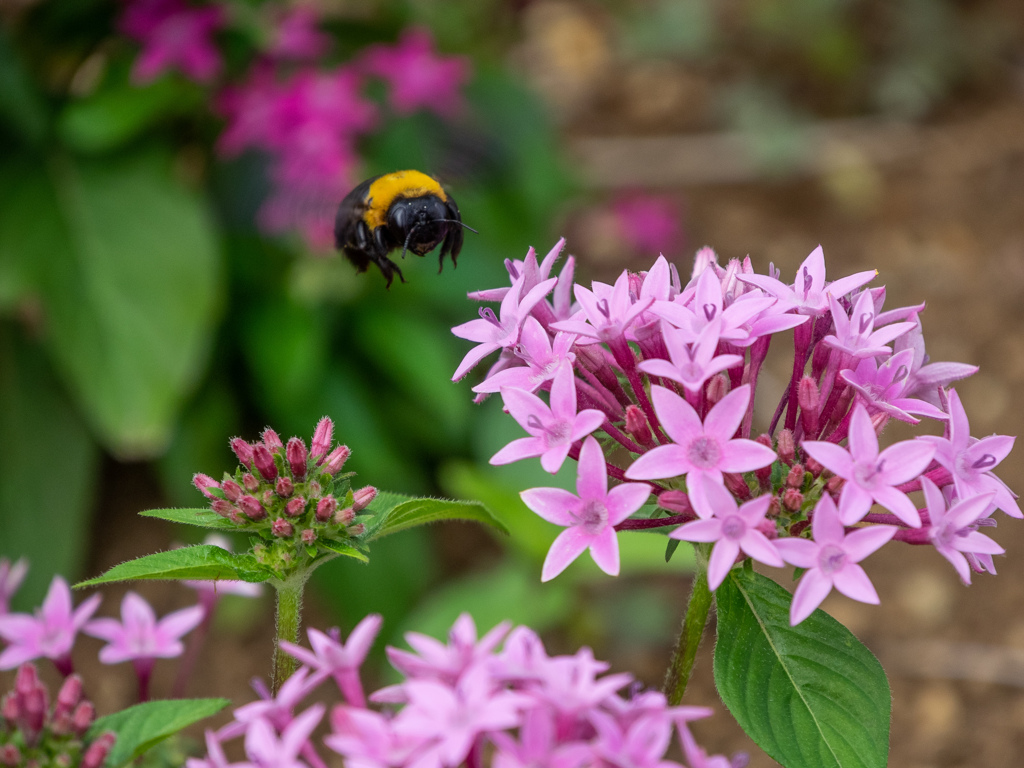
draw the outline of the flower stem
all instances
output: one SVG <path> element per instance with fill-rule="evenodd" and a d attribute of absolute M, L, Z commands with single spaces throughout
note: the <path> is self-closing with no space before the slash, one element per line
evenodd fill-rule
<path fill-rule="evenodd" d="M 696 660 L 696 656 L 708 617 L 712 600 L 712 594 L 708 587 L 707 574 L 707 554 L 704 546 L 696 546 L 696 565 L 697 569 L 682 626 L 663 685 L 663 690 L 670 706 L 676 706 L 681 702 Z"/>
<path fill-rule="evenodd" d="M 272 693 L 276 696 L 281 686 L 297 668 L 297 661 L 279 648 L 282 640 L 298 644 L 301 619 L 301 608 L 303 592 L 308 573 L 301 572 L 282 580 L 271 580 L 277 594 L 275 619 L 276 629 L 273 662 Z"/>

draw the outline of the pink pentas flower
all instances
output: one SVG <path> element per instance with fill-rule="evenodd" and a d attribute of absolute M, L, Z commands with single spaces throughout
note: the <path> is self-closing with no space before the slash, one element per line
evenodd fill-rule
<path fill-rule="evenodd" d="M 915 324 L 914 328 L 894 341 L 894 349 L 896 353 L 906 350 L 911 350 L 913 355 L 903 396 L 915 396 L 937 407 L 940 405 L 939 390 L 958 380 L 971 376 L 979 370 L 977 366 L 961 363 L 947 362 L 931 363 L 925 349 L 921 319 L 915 315 L 912 319 Z"/>
<path fill-rule="evenodd" d="M 759 562 L 780 568 L 785 564 L 773 544 L 761 530 L 772 496 L 767 494 L 756 497 L 738 507 L 733 496 L 720 483 L 702 474 L 688 484 L 691 501 L 701 519 L 682 525 L 670 534 L 670 538 L 694 542 L 715 542 L 708 563 L 708 585 L 713 591 L 722 583 L 735 563 L 741 551 Z"/>
<path fill-rule="evenodd" d="M 539 456 L 544 470 L 553 474 L 560 469 L 573 444 L 590 434 L 604 423 L 606 416 L 601 410 L 586 409 L 577 413 L 577 400 L 575 378 L 571 366 L 561 366 L 555 375 L 550 394 L 550 407 L 534 394 L 519 389 L 501 388 L 501 395 L 506 408 L 513 417 L 532 437 L 515 439 L 490 459 L 491 464 L 500 465 Z"/>
<path fill-rule="evenodd" d="M 672 737 L 673 723 L 667 712 L 645 715 L 628 724 L 603 711 L 593 711 L 588 716 L 597 733 L 594 751 L 603 764 L 639 768 L 679 768 L 679 764 L 663 759 Z"/>
<path fill-rule="evenodd" d="M 345 757 L 347 765 L 353 768 L 384 768 L 406 764 L 410 756 L 421 743 L 420 739 L 400 736 L 392 727 L 392 718 L 376 711 L 348 706 L 337 706 L 332 709 L 330 717 L 332 732 L 324 738 L 324 742 L 329 748 Z"/>
<path fill-rule="evenodd" d="M 690 394 L 697 394 L 709 378 L 722 371 L 743 364 L 743 356 L 732 354 L 715 355 L 718 346 L 721 323 L 720 318 L 705 326 L 695 339 L 690 339 L 686 333 L 669 327 L 663 328 L 663 338 L 671 360 L 644 360 L 637 367 L 649 375 L 662 377 L 682 384 Z"/>
<path fill-rule="evenodd" d="M 864 402 L 874 409 L 882 411 L 897 419 L 915 424 L 920 421 L 914 415 L 921 415 L 944 421 L 948 419 L 948 415 L 935 406 L 926 401 L 905 396 L 913 354 L 912 350 L 906 349 L 893 355 L 880 365 L 874 357 L 866 357 L 860 360 L 855 370 L 840 370 L 840 376 L 860 395 Z"/>
<path fill-rule="evenodd" d="M 0 558 L 0 617 L 9 612 L 10 601 L 22 583 L 28 571 L 28 563 L 25 558 L 21 558 L 13 563 L 7 558 Z"/>
<path fill-rule="evenodd" d="M 614 200 L 611 208 L 622 237 L 633 250 L 639 253 L 675 253 L 682 244 L 681 212 L 677 202 L 668 196 L 642 193 L 622 194 Z"/>
<path fill-rule="evenodd" d="M 503 731 L 495 731 L 489 735 L 497 748 L 493 758 L 493 768 L 579 768 L 584 765 L 595 765 L 598 758 L 592 746 L 579 742 L 560 743 L 556 738 L 556 719 L 554 710 L 541 707 L 526 709 L 522 715 L 518 739 Z"/>
<path fill-rule="evenodd" d="M 205 742 L 207 751 L 207 755 L 204 759 L 192 758 L 188 758 L 185 764 L 185 768 L 232 768 L 233 764 L 229 762 L 222 747 L 217 733 L 210 729 L 205 730 Z"/>
<path fill-rule="evenodd" d="M 173 612 L 158 621 L 155 613 L 147 601 L 130 590 L 124 596 L 121 607 L 121 621 L 110 618 L 93 619 L 85 627 L 84 632 L 109 643 L 99 652 L 100 661 L 106 664 L 115 664 L 138 659 L 173 658 L 181 654 L 184 648 L 181 638 L 199 624 L 203 616 L 202 607 L 194 606 Z"/>
<path fill-rule="evenodd" d="M 533 690 L 533 694 L 552 707 L 561 715 L 564 723 L 569 717 L 585 717 L 589 712 L 607 702 L 610 697 L 633 681 L 633 676 L 627 673 L 620 673 L 598 676 L 610 667 L 607 663 L 595 659 L 591 648 L 583 647 L 572 656 L 558 656 L 549 660 L 539 686 Z"/>
<path fill-rule="evenodd" d="M 381 627 L 383 620 L 379 613 L 366 616 L 353 630 L 345 643 L 341 643 L 339 630 L 335 627 L 326 634 L 311 627 L 308 632 L 312 652 L 290 642 L 282 641 L 280 645 L 283 650 L 310 668 L 324 675 L 331 675 L 349 703 L 357 707 L 365 707 L 365 699 L 358 671 L 366 657 Z"/>
<path fill-rule="evenodd" d="M 1004 554 L 1005 550 L 994 541 L 977 530 L 979 520 L 986 517 L 995 496 L 993 491 L 973 496 L 956 502 L 947 507 L 946 499 L 936 485 L 925 476 L 921 481 L 931 525 L 928 531 L 929 538 L 937 551 L 951 563 L 965 584 L 971 584 L 971 570 L 966 554 L 988 556 Z"/>
<path fill-rule="evenodd" d="M 508 633 L 510 625 L 507 621 L 499 623 L 478 640 L 476 627 L 471 614 L 463 613 L 457 619 L 449 633 L 447 645 L 427 635 L 410 631 L 404 635 L 414 653 L 391 647 L 387 647 L 387 655 L 393 666 L 407 676 L 438 680 L 452 684 L 467 670 L 490 656 Z"/>
<path fill-rule="evenodd" d="M 633 302 L 630 295 L 628 273 L 623 272 L 613 286 L 597 282 L 592 283 L 592 291 L 577 284 L 574 288 L 574 294 L 582 309 L 573 319 L 556 322 L 551 326 L 553 330 L 565 331 L 601 342 L 612 343 L 621 342 L 642 313 L 654 303 L 653 295 Z"/>
<path fill-rule="evenodd" d="M 271 149 L 281 145 L 285 140 L 286 134 L 280 109 L 284 87 L 278 81 L 272 66 L 256 64 L 249 71 L 245 80 L 227 87 L 218 95 L 215 103 L 217 111 L 224 117 L 226 124 L 217 141 L 217 151 L 223 156 L 231 157 L 251 148 Z"/>
<path fill-rule="evenodd" d="M 307 763 L 300 760 L 298 755 L 310 747 L 310 737 L 325 712 L 324 704 L 315 704 L 285 726 L 277 733 L 274 726 L 266 719 L 257 719 L 247 729 L 245 739 L 245 752 L 250 762 L 237 764 L 237 768 L 308 768 Z"/>
<path fill-rule="evenodd" d="M 360 66 L 368 73 L 380 77 L 388 83 L 390 100 L 395 111 L 401 114 L 408 114 L 420 109 L 430 110 L 444 117 L 453 116 L 463 109 L 462 88 L 469 79 L 471 72 L 468 60 L 463 57 L 446 57 L 436 54 L 430 32 L 423 28 L 412 28 L 405 31 L 395 46 L 380 44 L 371 46 L 364 51 Z"/>
<path fill-rule="evenodd" d="M 835 295 L 829 293 L 828 298 L 836 333 L 825 336 L 821 343 L 857 358 L 872 357 L 887 357 L 892 354 L 892 349 L 887 345 L 896 338 L 912 329 L 915 324 L 908 322 L 897 322 L 875 329 L 875 312 L 870 290 L 865 290 L 860 293 L 854 302 L 849 317 Z"/>
<path fill-rule="evenodd" d="M 626 471 L 626 478 L 642 480 L 669 478 L 685 475 L 691 485 L 700 475 L 706 475 L 721 484 L 723 472 L 745 472 L 770 465 L 776 458 L 773 450 L 752 440 L 733 438 L 745 415 L 751 394 L 750 385 L 743 385 L 729 393 L 710 410 L 703 422 L 692 406 L 671 390 L 658 386 L 651 386 L 651 395 L 654 407 L 662 426 L 672 440 L 672 444 L 658 446 L 639 457 Z"/>
<path fill-rule="evenodd" d="M 776 278 L 765 275 L 747 274 L 739 275 L 738 279 L 746 283 L 753 285 L 778 298 L 783 305 L 800 313 L 815 316 L 821 315 L 830 309 L 828 296 L 842 297 L 871 281 L 877 274 L 877 270 L 869 270 L 845 277 L 830 283 L 826 281 L 826 271 L 823 250 L 820 244 L 804 261 L 798 269 L 795 282 L 792 286 L 785 285 Z"/>
<path fill-rule="evenodd" d="M 650 487 L 643 483 L 625 483 L 608 490 L 607 468 L 601 447 L 593 437 L 589 437 L 583 442 L 578 465 L 577 494 L 558 488 L 539 488 L 522 491 L 521 496 L 526 505 L 545 520 L 566 527 L 551 546 L 543 567 L 542 581 L 548 581 L 560 573 L 584 551 L 589 550 L 594 561 L 604 572 L 614 576 L 619 574 L 619 552 L 615 526 L 637 511 L 650 496 Z"/>
<path fill-rule="evenodd" d="M 950 415 L 945 437 L 923 436 L 918 439 L 935 446 L 935 460 L 951 472 L 959 497 L 964 498 L 989 492 L 995 492 L 993 503 L 1011 517 L 1020 518 L 1024 516 L 1017 503 L 1016 496 L 992 471 L 1012 450 L 1015 440 L 1012 436 L 994 435 L 979 439 L 971 437 L 969 421 L 958 394 L 954 389 L 948 393 L 948 410 Z"/>
<path fill-rule="evenodd" d="M 101 600 L 101 595 L 93 595 L 74 608 L 70 588 L 62 577 L 55 575 L 43 603 L 34 616 L 18 613 L 9 613 L 0 617 L 0 636 L 10 644 L 0 654 L 0 669 L 13 669 L 25 662 L 40 658 L 52 659 L 60 672 L 66 676 L 72 672 L 71 653 L 77 635 L 98 607 Z"/>
<path fill-rule="evenodd" d="M 331 48 L 331 38 L 317 28 L 319 17 L 317 9 L 311 5 L 302 5 L 287 9 L 277 15 L 272 24 L 273 29 L 268 52 L 272 57 L 301 61 L 314 60 L 324 55 Z"/>
<path fill-rule="evenodd" d="M 847 449 L 826 441 L 804 441 L 801 446 L 807 454 L 845 481 L 840 497 L 839 510 L 844 525 L 852 525 L 860 521 L 869 511 L 873 503 L 878 503 L 892 512 L 909 526 L 920 527 L 921 521 L 916 507 L 906 494 L 896 487 L 917 477 L 924 471 L 936 453 L 935 446 L 922 440 L 912 440 L 899 442 L 879 452 L 878 438 L 865 406 L 858 402 L 854 407 L 850 421 Z"/>
<path fill-rule="evenodd" d="M 472 390 L 478 393 L 494 393 L 505 387 L 535 392 L 545 383 L 554 379 L 557 372 L 562 366 L 572 367 L 576 355 L 571 351 L 576 339 L 575 335 L 562 332 L 556 333 L 553 342 L 538 320 L 530 315 L 523 323 L 519 344 L 513 347 L 514 355 L 526 365 L 516 365 L 505 368 L 488 377 Z"/>
<path fill-rule="evenodd" d="M 137 83 L 150 82 L 169 69 L 176 69 L 197 82 L 207 82 L 217 75 L 222 65 L 220 54 L 213 40 L 213 33 L 223 25 L 223 10 L 218 6 L 190 7 L 180 0 L 132 0 L 126 7 L 119 24 L 121 31 L 138 41 L 143 47 L 133 67 L 132 76 Z"/>
<path fill-rule="evenodd" d="M 877 525 L 856 529 L 846 534 L 839 513 L 830 495 L 824 494 L 815 507 L 811 526 L 813 539 L 787 538 L 776 541 L 775 546 L 787 562 L 805 570 L 793 596 L 790 614 L 791 626 L 800 623 L 814 611 L 833 588 L 852 599 L 871 604 L 879 604 L 878 595 L 859 562 L 891 540 L 898 530 L 897 526 Z"/>

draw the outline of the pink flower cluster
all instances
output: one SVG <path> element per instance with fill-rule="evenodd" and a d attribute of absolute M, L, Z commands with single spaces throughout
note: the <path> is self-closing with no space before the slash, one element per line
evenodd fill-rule
<path fill-rule="evenodd" d="M 589 288 L 573 283 L 574 261 L 570 255 L 557 278 L 550 275 L 565 243 L 561 241 L 539 262 L 532 248 L 523 261 L 506 261 L 512 287 L 474 292 L 469 298 L 500 302 L 499 312 L 483 307 L 478 318 L 452 329 L 455 335 L 476 343 L 454 373 L 457 381 L 493 351 L 500 354 L 475 393 L 500 393 L 506 409 L 528 434 L 500 450 L 491 460 L 496 465 L 538 456 L 547 472 L 556 472 L 567 456 L 579 460 L 577 494 L 554 488 L 529 489 L 521 495 L 532 511 L 566 529 L 551 546 L 542 578 L 553 578 L 586 549 L 607 574 L 619 573 L 617 530 L 672 527 L 671 538 L 710 544 L 709 585 L 717 589 L 735 563 L 748 557 L 778 568 L 788 563 L 804 569 L 792 605 L 791 622 L 801 622 L 833 588 L 856 600 L 877 604 L 879 598 L 859 562 L 891 540 L 934 546 L 969 584 L 971 572 L 995 572 L 992 556 L 1004 550 L 977 529 L 995 525 L 994 511 L 1022 518 L 1015 495 L 992 472 L 1012 448 L 1014 437 L 972 438 L 966 413 L 951 383 L 976 372 L 974 365 L 928 362 L 919 317 L 924 305 L 882 311 L 886 289 L 864 287 L 878 274 L 872 270 L 827 282 L 822 248 L 810 253 L 789 285 L 772 266 L 768 275 L 755 274 L 749 258 L 720 266 L 710 248 L 699 251 L 688 283 L 663 256 L 646 273 L 623 272 L 612 286 L 596 281 Z M 792 376 L 764 434 L 752 435 L 755 391 L 773 336 L 781 331 L 793 331 Z M 891 418 L 917 425 L 923 417 L 943 423 L 943 437 L 923 435 L 880 449 L 878 438 Z M 907 494 L 922 492 L 922 508 Z M 641 511 L 652 493 L 658 504 Z M 609 476 L 620 483 L 608 491 Z"/>
<path fill-rule="evenodd" d="M 413 652 L 387 648 L 389 660 L 405 679 L 371 694 L 369 700 L 385 706 L 381 709 L 368 708 L 358 672 L 382 623 L 374 614 L 361 621 L 344 644 L 336 630 L 326 634 L 310 629 L 311 650 L 289 644 L 281 645 L 304 665 L 284 683 L 275 698 L 261 690 L 261 699 L 236 709 L 233 722 L 206 734 L 207 757 L 188 761 L 187 768 L 224 768 L 248 766 L 322 767 L 327 765 L 311 735 L 327 711 L 321 702 L 296 712 L 310 694 L 330 678 L 345 699 L 328 714 L 330 731 L 323 739 L 324 747 L 343 756 L 346 764 L 372 768 L 481 768 L 485 763 L 500 768 L 524 768 L 529 765 L 556 768 L 581 768 L 588 765 L 628 765 L 637 768 L 681 768 L 680 764 L 664 759 L 674 731 L 679 733 L 687 768 L 742 768 L 746 757 L 709 756 L 696 744 L 687 724 L 712 713 L 702 707 L 668 707 L 662 693 L 639 690 L 629 674 L 603 674 L 609 667 L 585 647 L 572 656 L 549 656 L 538 636 L 528 628 L 500 624 L 478 640 L 473 618 L 464 613 L 453 626 L 447 644 L 414 632 L 405 636 Z M 243 736 L 247 762 L 233 763 L 226 760 L 223 742 Z"/>
<path fill-rule="evenodd" d="M 357 140 L 378 125 L 378 108 L 362 93 L 369 78 L 386 82 L 389 104 L 396 115 L 426 109 L 448 118 L 463 108 L 462 89 L 471 74 L 466 58 L 439 56 L 427 29 L 409 28 L 394 45 L 380 44 L 369 46 L 353 61 L 327 69 L 314 63 L 330 49 L 331 39 L 317 28 L 319 14 L 315 5 L 299 5 L 285 10 L 267 3 L 257 13 L 231 13 L 223 2 L 189 5 L 183 0 L 127 0 L 119 28 L 143 47 L 133 68 L 133 80 L 143 84 L 172 69 L 198 82 L 211 83 L 224 68 L 214 33 L 233 26 L 259 42 L 248 70 L 241 80 L 223 86 L 217 98 L 218 110 L 227 122 L 219 141 L 219 152 L 228 158 L 248 149 L 263 152 L 269 157 L 273 190 L 260 209 L 259 222 L 270 233 L 299 229 L 313 248 L 326 249 L 333 244 L 333 219 L 336 206 L 354 184 L 358 167 Z"/>

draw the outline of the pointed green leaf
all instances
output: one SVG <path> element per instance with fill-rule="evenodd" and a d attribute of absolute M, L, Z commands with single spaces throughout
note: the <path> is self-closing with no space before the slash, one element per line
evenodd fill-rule
<path fill-rule="evenodd" d="M 507 535 L 508 531 L 483 505 L 478 502 L 424 498 L 412 498 L 388 492 L 380 492 L 368 509 L 374 514 L 367 524 L 367 531 L 363 540 L 368 541 L 415 526 L 445 520 L 463 520 L 484 523 Z"/>
<path fill-rule="evenodd" d="M 261 582 L 271 578 L 273 574 L 261 568 L 251 555 L 243 554 L 236 555 L 214 545 L 197 545 L 152 554 L 114 566 L 101 576 L 78 583 L 77 588 L 124 581 L 150 579 L 188 580 L 243 580 L 253 582 Z"/>
<path fill-rule="evenodd" d="M 172 509 L 161 509 L 147 510 L 140 512 L 140 516 L 157 518 L 173 522 L 220 530 L 228 530 L 235 531 L 244 530 L 244 528 L 217 514 L 208 508 L 186 509 L 174 508 Z"/>
<path fill-rule="evenodd" d="M 215 714 L 230 704 L 230 700 L 221 698 L 210 699 L 164 700 L 141 703 L 100 718 L 94 722 L 85 738 L 89 742 L 107 730 L 117 733 L 117 739 L 104 764 L 105 768 L 118 768 L 127 764 L 163 740 L 192 724 Z"/>
<path fill-rule="evenodd" d="M 348 544 L 342 542 L 326 539 L 320 539 L 315 543 L 323 548 L 340 555 L 353 558 L 365 563 L 369 562 L 368 556 L 363 552 Z"/>
<path fill-rule="evenodd" d="M 716 592 L 718 620 L 713 672 L 721 698 L 746 732 L 763 750 L 786 768 L 885 768 L 888 754 L 891 696 L 885 673 L 877 659 L 851 632 L 820 609 L 794 628 L 789 625 L 790 594 L 771 579 L 735 568 Z"/>

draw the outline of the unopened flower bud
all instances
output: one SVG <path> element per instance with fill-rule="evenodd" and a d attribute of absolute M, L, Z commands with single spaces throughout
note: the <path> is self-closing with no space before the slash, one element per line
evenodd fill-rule
<path fill-rule="evenodd" d="M 288 502 L 285 507 L 285 514 L 291 517 L 296 517 L 300 516 L 305 512 L 306 500 L 301 496 L 297 496 Z"/>
<path fill-rule="evenodd" d="M 278 470 L 271 452 L 267 449 L 265 445 L 257 444 L 253 449 L 253 461 L 260 474 L 268 481 L 273 482 L 276 478 L 278 474 Z"/>
<path fill-rule="evenodd" d="M 24 697 L 36 690 L 41 686 L 35 665 L 31 663 L 23 663 L 17 670 L 15 678 L 14 690 L 20 697 Z"/>
<path fill-rule="evenodd" d="M 337 508 L 337 500 L 332 496 L 328 496 L 323 498 L 317 503 L 315 515 L 317 522 L 325 523 L 331 520 Z"/>
<path fill-rule="evenodd" d="M 772 470 L 772 464 L 754 470 L 754 474 L 758 481 L 761 488 L 766 489 L 770 486 Z M 770 435 L 763 433 L 754 438 L 756 442 L 774 451 L 773 441 Z"/>
<path fill-rule="evenodd" d="M 234 509 L 226 515 L 229 520 L 237 525 L 243 525 L 246 521 L 237 509 Z"/>
<path fill-rule="evenodd" d="M 73 725 L 71 713 L 55 714 L 51 715 L 47 728 L 50 734 L 61 736 L 70 735 L 73 731 Z"/>
<path fill-rule="evenodd" d="M 325 415 L 318 423 L 314 432 L 311 445 L 311 457 L 319 464 L 321 459 L 325 456 L 330 448 L 333 438 L 333 421 Z"/>
<path fill-rule="evenodd" d="M 72 727 L 75 733 L 82 735 L 90 728 L 95 719 L 95 706 L 89 701 L 82 701 L 77 705 L 72 716 Z"/>
<path fill-rule="evenodd" d="M 734 473 L 723 473 L 723 482 L 726 488 L 733 496 L 742 501 L 748 500 L 751 496 L 750 489 L 742 475 Z"/>
<path fill-rule="evenodd" d="M 47 696 L 45 688 L 37 688 L 22 697 L 22 717 L 21 722 L 23 732 L 32 739 L 43 729 L 46 719 L 48 705 Z"/>
<path fill-rule="evenodd" d="M 23 762 L 20 750 L 14 744 L 7 744 L 0 747 L 0 765 L 7 766 L 21 766 Z"/>
<path fill-rule="evenodd" d="M 783 493 L 782 498 L 782 505 L 787 509 L 794 512 L 800 509 L 803 503 L 804 497 L 802 492 L 794 488 L 786 488 Z"/>
<path fill-rule="evenodd" d="M 767 517 L 777 517 L 781 511 L 781 503 L 778 497 L 773 495 L 769 504 L 766 514 Z"/>
<path fill-rule="evenodd" d="M 311 498 L 320 498 L 322 491 L 322 487 L 318 481 L 313 480 L 307 483 L 307 496 Z"/>
<path fill-rule="evenodd" d="M 259 486 L 259 482 L 253 474 L 249 473 L 245 473 L 243 476 L 243 484 L 246 490 L 253 492 L 257 490 Z"/>
<path fill-rule="evenodd" d="M 351 526 L 346 530 L 348 534 L 353 537 L 357 537 L 365 533 L 366 528 L 364 523 L 361 522 Z"/>
<path fill-rule="evenodd" d="M 378 492 L 376 488 L 372 486 L 365 486 L 353 492 L 353 508 L 356 513 L 366 508 L 376 497 Z"/>
<path fill-rule="evenodd" d="M 322 471 L 330 475 L 333 475 L 340 471 L 348 457 L 352 454 L 348 446 L 340 445 L 330 452 L 325 459 L 322 466 Z"/>
<path fill-rule="evenodd" d="M 21 709 L 18 696 L 14 693 L 9 693 L 0 700 L 0 719 L 6 720 L 12 722 L 17 720 L 21 714 Z"/>
<path fill-rule="evenodd" d="M 757 530 L 770 540 L 778 538 L 778 530 L 775 523 L 771 520 L 763 519 L 756 527 Z"/>
<path fill-rule="evenodd" d="M 279 497 L 284 498 L 291 496 L 294 491 L 294 485 L 290 477 L 282 476 L 277 479 L 275 487 L 275 492 Z"/>
<path fill-rule="evenodd" d="M 81 701 L 83 688 L 82 681 L 79 675 L 72 674 L 66 678 L 59 691 L 56 699 L 53 712 L 54 716 L 59 716 L 63 714 L 70 714 L 78 703 Z"/>
<path fill-rule="evenodd" d="M 219 515 L 226 518 L 234 508 L 232 504 L 226 500 L 222 499 L 214 499 L 211 503 L 211 509 Z"/>
<path fill-rule="evenodd" d="M 804 463 L 804 467 L 806 471 L 811 473 L 812 477 L 816 478 L 820 476 L 825 467 L 812 457 L 808 457 Z"/>
<path fill-rule="evenodd" d="M 788 472 L 785 483 L 790 488 L 800 489 L 803 485 L 805 473 L 804 467 L 799 463 L 795 463 Z"/>
<path fill-rule="evenodd" d="M 707 400 L 709 406 L 713 406 L 722 400 L 729 391 L 729 380 L 727 375 L 723 373 L 719 373 L 712 377 L 708 383 L 707 392 Z"/>
<path fill-rule="evenodd" d="M 221 487 L 227 499 L 231 501 L 236 502 L 240 499 L 243 494 L 242 488 L 232 479 L 225 479 L 222 484 Z"/>
<path fill-rule="evenodd" d="M 795 443 L 792 431 L 788 429 L 782 429 L 779 434 L 777 448 L 777 453 L 781 460 L 788 465 L 792 465 L 795 460 Z"/>
<path fill-rule="evenodd" d="M 112 731 L 106 731 L 93 741 L 85 752 L 80 763 L 80 768 L 99 768 L 103 765 L 115 742 L 116 736 Z"/>
<path fill-rule="evenodd" d="M 642 410 L 638 406 L 631 404 L 625 408 L 625 426 L 626 430 L 634 439 L 639 444 L 644 447 L 654 447 L 654 442 L 648 420 Z"/>
<path fill-rule="evenodd" d="M 284 446 L 278 434 L 273 429 L 268 427 L 263 432 L 261 436 L 262 437 L 263 445 L 271 452 L 275 452 L 281 450 Z"/>
<path fill-rule="evenodd" d="M 689 514 L 694 512 L 692 505 L 686 493 L 680 490 L 666 490 L 657 496 L 657 500 L 658 506 L 676 514 Z"/>
<path fill-rule="evenodd" d="M 305 477 L 307 470 L 307 461 L 308 455 L 305 443 L 299 437 L 293 437 L 288 440 L 286 451 L 286 457 L 292 472 L 293 477 L 300 480 Z"/>
<path fill-rule="evenodd" d="M 211 477 L 202 473 L 198 473 L 193 476 L 193 484 L 202 494 L 208 498 L 217 498 L 214 494 L 210 493 L 209 489 L 214 488 L 220 489 L 221 485 Z"/>
<path fill-rule="evenodd" d="M 274 536 L 285 538 L 291 537 L 294 533 L 294 526 L 289 522 L 282 518 L 278 518 L 271 524 L 271 531 Z"/>
<path fill-rule="evenodd" d="M 833 476 L 826 482 L 825 487 L 826 491 L 837 499 L 845 482 L 844 479 L 838 476 Z"/>
<path fill-rule="evenodd" d="M 269 489 L 265 489 L 261 495 L 261 500 L 264 506 L 268 507 L 272 506 L 275 500 L 275 492 Z"/>
<path fill-rule="evenodd" d="M 300 536 L 302 543 L 308 546 L 313 544 L 317 538 L 317 533 L 314 529 L 308 528 L 302 530 Z"/>
<path fill-rule="evenodd" d="M 251 445 L 240 437 L 231 438 L 230 446 L 241 464 L 250 468 L 252 467 L 253 453 Z"/>
<path fill-rule="evenodd" d="M 256 521 L 264 519 L 267 515 L 267 512 L 257 499 L 250 495 L 244 495 L 240 501 L 239 505 L 243 513 L 251 520 Z"/>
<path fill-rule="evenodd" d="M 817 436 L 819 427 L 820 403 L 820 394 L 816 382 L 809 376 L 804 376 L 799 382 L 797 390 L 797 398 L 800 410 L 800 417 L 805 436 L 812 439 Z"/>
<path fill-rule="evenodd" d="M 338 510 L 335 514 L 333 519 L 336 524 L 341 525 L 348 525 L 355 517 L 355 510 L 351 507 L 346 507 L 346 508 Z"/>

